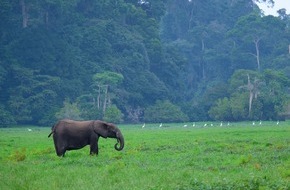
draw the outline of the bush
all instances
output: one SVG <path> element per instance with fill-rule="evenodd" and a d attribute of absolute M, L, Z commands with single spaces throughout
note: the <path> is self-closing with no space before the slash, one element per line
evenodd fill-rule
<path fill-rule="evenodd" d="M 16 122 L 10 112 L 6 111 L 3 106 L 0 105 L 0 127 L 8 127 L 6 126 L 16 124 Z"/>
<path fill-rule="evenodd" d="M 118 109 L 116 105 L 111 105 L 113 106 L 108 107 L 105 112 L 103 119 L 108 122 L 117 123 L 121 123 L 123 120 L 123 116 L 122 112 Z"/>
<path fill-rule="evenodd" d="M 81 120 L 80 114 L 81 114 L 78 108 L 76 103 L 70 103 L 69 99 L 66 99 L 63 104 L 65 105 L 60 109 L 60 111 L 55 114 L 56 118 L 59 119 L 68 119 Z"/>
<path fill-rule="evenodd" d="M 218 99 L 216 105 L 210 108 L 212 109 L 209 110 L 209 114 L 212 119 L 217 120 L 224 121 L 231 120 L 232 117 L 231 113 L 231 109 L 230 100 L 228 98 L 224 98 L 222 99 Z"/>
<path fill-rule="evenodd" d="M 171 102 L 167 100 L 165 101 L 157 101 L 156 104 L 147 108 L 144 113 L 144 120 L 147 122 L 183 122 L 188 121 L 188 116 L 183 113 L 179 107 L 171 103 Z"/>

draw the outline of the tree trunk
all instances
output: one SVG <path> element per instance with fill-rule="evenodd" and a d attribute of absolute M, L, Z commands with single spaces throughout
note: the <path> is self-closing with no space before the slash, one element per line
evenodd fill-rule
<path fill-rule="evenodd" d="M 260 56 L 259 47 L 259 43 L 260 39 L 259 38 L 254 40 L 256 52 L 256 59 L 257 63 L 258 71 L 260 71 Z"/>
<path fill-rule="evenodd" d="M 103 113 L 105 113 L 107 104 L 108 88 L 108 85 L 104 85 L 105 89 L 105 92 L 103 106 Z"/>
<path fill-rule="evenodd" d="M 97 105 L 98 111 L 100 108 L 100 97 L 101 91 L 101 87 L 102 86 L 98 85 L 99 89 L 98 90 Z"/>
<path fill-rule="evenodd" d="M 45 22 L 46 28 L 48 28 L 49 16 L 48 11 L 46 11 L 45 14 Z"/>
<path fill-rule="evenodd" d="M 203 79 L 207 78 L 205 76 L 205 69 L 204 56 L 205 46 L 204 39 L 202 39 L 201 42 L 202 47 L 201 50 L 201 56 L 200 61 L 202 72 L 202 79 Z"/>
<path fill-rule="evenodd" d="M 26 28 L 27 27 L 28 19 L 27 6 L 26 8 L 25 0 L 20 0 L 20 4 L 22 9 L 22 28 Z"/>
<path fill-rule="evenodd" d="M 252 103 L 254 95 L 253 90 L 253 84 L 251 83 L 249 73 L 248 76 L 248 85 L 247 86 L 249 87 L 247 87 L 249 91 L 249 116 L 250 116 L 252 108 Z"/>

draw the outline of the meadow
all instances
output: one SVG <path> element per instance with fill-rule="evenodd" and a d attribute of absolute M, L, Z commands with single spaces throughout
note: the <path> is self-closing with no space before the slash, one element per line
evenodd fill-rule
<path fill-rule="evenodd" d="M 205 123 L 197 123 L 193 128 L 191 123 L 187 123 L 187 128 L 182 124 L 163 124 L 161 129 L 158 124 L 147 124 L 143 130 L 140 125 L 118 125 L 125 138 L 125 147 L 123 151 L 115 151 L 114 146 L 116 139 L 99 139 L 99 156 L 90 156 L 88 146 L 80 150 L 67 152 L 64 158 L 56 157 L 52 138 L 46 138 L 50 131 L 50 127 L 41 127 L 25 126 L 0 129 L 0 189 L 6 190 L 21 189 L 37 190 L 42 189 L 141 189 L 227 189 L 290 189 L 290 121 L 285 121 L 276 126 L 276 122 L 265 122 L 261 125 L 253 125 L 249 122 L 233 123 L 229 125 L 219 126 L 219 123 L 215 123 L 211 126 L 203 127 Z"/>

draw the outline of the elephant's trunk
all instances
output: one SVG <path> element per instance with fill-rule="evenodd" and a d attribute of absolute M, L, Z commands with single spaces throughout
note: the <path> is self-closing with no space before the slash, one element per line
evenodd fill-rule
<path fill-rule="evenodd" d="M 115 148 L 117 151 L 121 151 L 124 147 L 124 138 L 122 134 L 121 133 L 120 131 L 117 135 L 117 141 L 119 141 L 115 144 Z M 117 146 L 120 142 L 120 146 L 119 147 Z"/>

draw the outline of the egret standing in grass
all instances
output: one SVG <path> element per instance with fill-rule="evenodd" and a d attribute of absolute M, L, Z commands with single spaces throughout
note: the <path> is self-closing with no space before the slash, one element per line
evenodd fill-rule
<path fill-rule="evenodd" d="M 221 128 L 223 126 L 223 122 L 221 122 L 220 124 Z"/>
<path fill-rule="evenodd" d="M 161 128 L 162 127 L 162 123 L 158 126 Z"/>
<path fill-rule="evenodd" d="M 183 127 L 187 127 L 186 123 Z"/>
<path fill-rule="evenodd" d="M 195 121 L 192 126 L 195 127 Z"/>
<path fill-rule="evenodd" d="M 33 130 L 29 128 L 27 130 L 30 132 Z"/>
<path fill-rule="evenodd" d="M 143 128 L 145 128 L 145 122 L 142 127 Z"/>

